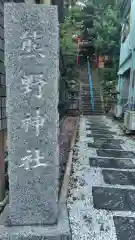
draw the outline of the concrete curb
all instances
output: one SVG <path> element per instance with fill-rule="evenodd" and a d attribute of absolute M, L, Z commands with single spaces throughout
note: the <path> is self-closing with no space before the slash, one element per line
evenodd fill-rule
<path fill-rule="evenodd" d="M 66 204 L 66 200 L 68 189 L 69 180 L 71 171 L 72 163 L 73 152 L 73 148 L 75 144 L 76 137 L 78 125 L 79 123 L 80 117 L 78 117 L 74 133 L 71 141 L 71 145 L 69 155 L 67 164 L 65 173 L 61 189 L 59 201 L 59 207 L 61 210 L 61 204 Z"/>

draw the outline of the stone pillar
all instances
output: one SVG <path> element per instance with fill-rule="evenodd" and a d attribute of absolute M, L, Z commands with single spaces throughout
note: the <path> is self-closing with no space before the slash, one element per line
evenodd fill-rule
<path fill-rule="evenodd" d="M 59 63 L 59 35 L 57 7 L 53 6 L 8 3 L 10 4 L 5 4 L 4 20 L 5 24 L 5 52 L 6 74 L 7 96 L 7 103 L 8 131 L 7 135 L 8 141 L 9 181 L 9 220 L 11 228 L 9 236 L 13 239 L 51 239 L 54 235 L 57 240 L 61 233 L 59 224 L 58 205 L 58 188 L 59 166 L 59 153 L 58 140 L 59 118 L 57 109 L 59 96 L 58 91 Z M 26 228 L 19 228 L 21 226 L 33 226 L 29 232 Z M 43 226 L 40 231 L 36 225 Z M 53 229 L 45 226 L 46 225 L 53 226 Z M 16 229 L 12 226 L 19 226 Z M 36 237 L 42 236 L 42 238 L 33 238 Z"/>
<path fill-rule="evenodd" d="M 57 141 L 58 129 L 58 114 L 57 110 L 58 98 L 58 49 L 59 45 L 58 38 L 58 27 L 57 12 L 55 7 L 50 7 L 19 4 L 10 4 L 5 6 L 5 50 L 6 72 L 7 96 L 8 138 L 9 183 L 10 189 L 10 212 L 12 224 L 37 224 L 53 223 L 57 221 L 57 206 L 58 198 L 57 194 L 58 178 L 58 145 Z"/>

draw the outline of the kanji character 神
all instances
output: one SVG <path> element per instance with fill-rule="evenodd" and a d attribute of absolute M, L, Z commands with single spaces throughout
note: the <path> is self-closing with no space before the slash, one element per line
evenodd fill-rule
<path fill-rule="evenodd" d="M 45 119 L 44 118 L 40 116 L 40 112 L 38 109 L 36 112 L 36 117 L 29 117 L 23 120 L 22 121 L 22 127 L 24 128 L 25 132 L 29 132 L 28 131 L 30 125 L 36 128 L 36 136 L 39 136 L 40 131 L 40 127 L 44 127 L 43 126 L 45 122 Z"/>

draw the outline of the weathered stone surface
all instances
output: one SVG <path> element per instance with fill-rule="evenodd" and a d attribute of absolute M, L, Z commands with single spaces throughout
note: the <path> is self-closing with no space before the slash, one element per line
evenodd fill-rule
<path fill-rule="evenodd" d="M 94 134 L 96 133 L 90 133 L 92 134 L 87 134 L 87 137 L 93 137 L 95 139 L 110 139 L 111 138 L 112 140 L 113 136 L 112 134 L 100 134 L 102 133 L 96 134 L 98 133 Z"/>
<path fill-rule="evenodd" d="M 97 139 L 93 142 L 95 143 L 88 143 L 88 147 L 91 148 L 107 149 L 117 149 L 121 150 L 123 148 L 120 146 L 121 140 L 113 139 Z"/>
<path fill-rule="evenodd" d="M 57 222 L 57 214 L 58 210 L 57 206 L 58 196 L 58 179 L 59 157 L 57 140 L 58 132 L 58 113 L 57 109 L 58 101 L 58 63 L 59 59 L 58 55 L 59 43 L 58 39 L 59 31 L 58 27 L 57 10 L 56 6 L 18 4 L 10 3 L 5 5 L 5 10 L 4 14 L 5 20 L 5 52 L 7 96 L 8 133 L 8 150 L 9 172 L 10 198 L 10 219 L 12 225 L 50 224 Z"/>
<path fill-rule="evenodd" d="M 108 129 L 110 128 L 103 126 L 97 126 L 93 125 L 95 126 L 91 125 L 91 126 L 87 127 L 89 126 L 86 127 L 90 130 L 96 130 L 100 131 L 104 130 L 104 131 L 108 130 L 109 131 Z"/>
<path fill-rule="evenodd" d="M 125 185 L 135 185 L 135 173 L 133 172 L 123 171 L 107 170 L 102 170 L 102 172 L 104 179 L 105 183 L 109 184 L 113 184 L 116 185 L 114 184 Z"/>
<path fill-rule="evenodd" d="M 109 168 L 124 169 L 135 169 L 135 164 L 133 164 L 132 160 L 126 159 L 115 159 L 103 158 L 97 157 L 99 158 L 94 157 L 96 158 L 92 157 L 94 158 L 89 158 L 90 162 L 90 166 L 94 167 Z"/>
<path fill-rule="evenodd" d="M 7 205 L 5 211 L 4 209 L 3 218 L 1 222 L 0 220 L 0 240 L 71 240 L 71 234 L 68 219 L 68 214 L 66 206 L 62 204 L 60 208 L 61 210 L 59 213 L 58 223 L 53 225 L 30 226 L 4 226 L 4 218 L 6 218 L 7 220 L 8 207 Z"/>
<path fill-rule="evenodd" d="M 91 130 L 93 134 L 114 134 L 116 133 L 108 130 L 110 129 L 88 129 L 86 130 Z"/>
<path fill-rule="evenodd" d="M 135 218 L 131 218 L 125 217 L 114 216 L 113 218 L 116 230 L 117 238 L 117 240 L 134 240 L 135 238 Z"/>
<path fill-rule="evenodd" d="M 86 123 L 86 127 L 88 127 L 96 130 L 97 129 L 107 129 L 111 128 L 107 126 L 108 125 L 102 124 L 98 124 L 100 123 L 95 124 L 91 123 Z"/>
<path fill-rule="evenodd" d="M 121 189 L 107 188 L 93 187 L 92 190 L 94 206 L 97 209 L 104 209 L 114 211 L 129 211 L 130 209 L 128 203 L 125 199 L 125 190 Z"/>
<path fill-rule="evenodd" d="M 130 190 L 128 191 L 127 192 L 127 196 L 126 197 L 131 211 L 134 212 L 135 210 L 135 191 L 134 190 Z"/>
<path fill-rule="evenodd" d="M 105 129 L 104 127 L 99 127 L 101 128 L 97 127 L 98 128 L 94 127 L 94 128 L 91 126 L 87 127 L 86 126 L 86 130 L 90 131 L 88 130 L 90 130 L 94 133 L 104 133 L 102 134 L 106 133 L 104 134 L 108 133 L 106 134 L 110 133 L 109 129 Z"/>
<path fill-rule="evenodd" d="M 135 158 L 135 153 L 133 152 L 124 151 L 112 150 L 108 150 L 105 149 L 101 150 L 97 150 L 97 155 L 102 157 L 106 157 L 119 158 Z"/>
<path fill-rule="evenodd" d="M 105 121 L 101 120 L 100 122 L 99 119 L 94 119 L 92 116 L 93 119 L 88 120 L 87 118 L 86 123 L 90 124 L 99 125 L 106 125 Z"/>
<path fill-rule="evenodd" d="M 123 189 L 117 188 L 97 187 L 93 187 L 92 190 L 94 206 L 97 209 L 104 209 L 112 211 L 135 211 L 135 190 Z"/>

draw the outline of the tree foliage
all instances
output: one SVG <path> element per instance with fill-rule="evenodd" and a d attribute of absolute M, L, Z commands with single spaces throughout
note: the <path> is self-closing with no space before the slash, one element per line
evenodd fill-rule
<path fill-rule="evenodd" d="M 110 1 L 113 3 L 107 4 L 105 0 L 103 1 L 98 1 L 94 0 L 92 1 L 87 3 L 85 7 L 83 9 L 83 15 L 85 16 L 83 19 L 83 37 L 88 39 L 91 44 L 95 47 L 95 51 L 99 53 L 100 54 L 107 54 L 112 56 L 116 54 L 117 54 L 119 48 L 120 38 L 120 28 L 121 28 L 119 16 L 119 6 L 113 2 L 116 2 L 114 1 Z"/>
<path fill-rule="evenodd" d="M 76 92 L 78 88 L 77 74 L 76 69 L 76 59 L 78 48 L 77 50 L 77 45 L 75 41 L 73 41 L 73 35 L 76 34 L 80 34 L 80 28 L 79 24 L 77 27 L 76 22 L 74 16 L 73 18 L 74 11 L 72 11 L 73 6 L 72 8 L 68 9 L 68 17 L 67 15 L 63 24 L 61 24 L 60 31 L 60 43 L 63 53 L 65 68 L 66 71 L 63 77 L 64 81 L 66 81 L 66 82 L 68 86 L 68 90 L 71 94 L 71 92 Z"/>
<path fill-rule="evenodd" d="M 87 40 L 89 44 L 89 48 L 94 49 L 96 55 L 109 55 L 113 61 L 113 66 L 112 71 L 109 78 L 108 78 L 105 73 L 104 78 L 104 82 L 105 86 L 108 86 L 106 82 L 111 81 L 115 81 L 116 77 L 116 69 L 118 66 L 119 53 L 120 45 L 120 34 L 121 24 L 120 15 L 119 0 L 79 0 L 84 4 L 78 4 L 78 1 L 72 1 L 66 0 L 66 13 L 65 22 L 61 26 L 61 35 L 60 33 L 61 39 L 61 45 L 63 50 L 66 73 L 65 77 L 69 87 L 70 91 L 75 91 L 77 84 L 77 80 L 75 72 L 76 62 L 77 48 L 77 44 L 73 40 L 72 36 L 78 34 L 83 40 Z M 87 55 L 93 54 L 93 50 L 88 52 L 84 49 Z M 109 68 L 107 71 L 110 72 Z"/>
<path fill-rule="evenodd" d="M 82 22 L 81 34 L 82 38 L 88 41 L 90 46 L 95 48 L 94 49 L 96 56 L 103 55 L 108 55 L 112 60 L 112 67 L 99 71 L 100 78 L 103 91 L 105 98 L 105 103 L 108 107 L 108 103 L 114 101 L 114 92 L 113 92 L 115 88 L 117 75 L 116 74 L 119 64 L 120 39 L 121 25 L 120 13 L 120 9 L 118 0 L 89 0 L 85 5 L 82 10 L 79 19 L 75 15 L 75 20 Z M 86 54 L 90 56 L 90 52 L 90 51 Z"/>

